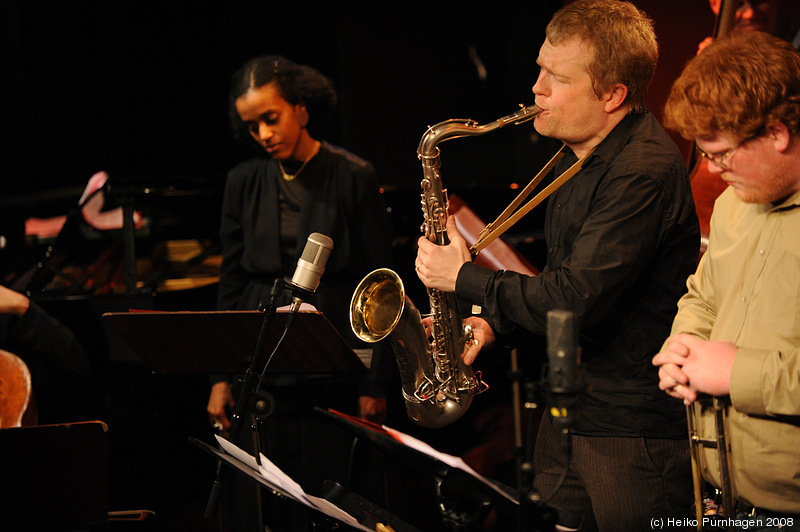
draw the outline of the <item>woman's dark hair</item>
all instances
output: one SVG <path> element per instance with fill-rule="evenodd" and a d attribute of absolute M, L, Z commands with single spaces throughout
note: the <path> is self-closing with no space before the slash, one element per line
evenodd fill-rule
<path fill-rule="evenodd" d="M 332 83 L 329 79 L 313 68 L 296 64 L 287 58 L 277 55 L 270 55 L 253 58 L 234 73 L 229 94 L 229 114 L 231 125 L 235 135 L 240 138 L 250 137 L 235 108 L 235 101 L 249 90 L 261 87 L 269 83 L 274 82 L 283 98 L 291 105 L 304 105 L 309 115 L 309 123 L 319 123 L 328 118 L 332 113 L 337 101 L 337 95 Z"/>

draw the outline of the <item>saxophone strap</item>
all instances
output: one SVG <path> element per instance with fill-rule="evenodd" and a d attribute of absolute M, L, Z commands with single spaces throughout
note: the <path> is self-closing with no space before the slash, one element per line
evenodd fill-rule
<path fill-rule="evenodd" d="M 531 192 L 564 156 L 564 144 L 560 149 L 526 186 L 508 207 L 499 215 L 497 219 L 486 226 L 481 232 L 477 241 L 470 249 L 472 257 L 476 257 L 480 252 L 494 240 L 500 236 L 524 216 L 548 197 L 582 169 L 584 163 L 595 150 L 591 150 L 537 194 L 530 201 L 520 208 L 519 207 Z"/>

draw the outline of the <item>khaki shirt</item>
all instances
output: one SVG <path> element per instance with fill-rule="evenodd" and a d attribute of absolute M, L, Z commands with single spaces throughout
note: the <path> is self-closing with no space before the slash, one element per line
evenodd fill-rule
<path fill-rule="evenodd" d="M 730 187 L 717 200 L 711 222 L 709 246 L 696 272 L 687 282 L 688 292 L 679 302 L 679 310 L 672 327 L 672 333 L 690 333 L 705 339 L 731 341 L 739 347 L 731 375 L 729 426 L 732 476 L 736 498 L 758 507 L 780 512 L 800 513 L 800 192 L 779 205 L 744 204 Z M 720 487 L 716 449 L 704 449 L 705 479 Z M 713 424 L 709 410 L 700 414 L 700 425 L 707 434 L 709 424 Z M 695 405 L 695 414 L 701 413 L 699 406 Z"/>

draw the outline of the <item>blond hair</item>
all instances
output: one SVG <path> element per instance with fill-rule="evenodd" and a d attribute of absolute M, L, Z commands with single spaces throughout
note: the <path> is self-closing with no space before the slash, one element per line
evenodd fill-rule
<path fill-rule="evenodd" d="M 634 108 L 643 108 L 648 88 L 654 74 L 658 58 L 658 47 L 652 20 L 644 13 L 628 2 L 613 0 L 579 0 L 565 6 L 556 13 L 546 28 L 546 37 L 554 46 L 577 36 L 591 48 L 594 54 L 588 66 L 594 90 L 598 97 L 619 82 L 628 88 L 626 103 Z"/>

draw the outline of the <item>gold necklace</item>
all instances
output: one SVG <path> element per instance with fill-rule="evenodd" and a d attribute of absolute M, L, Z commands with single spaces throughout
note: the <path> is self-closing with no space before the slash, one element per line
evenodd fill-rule
<path fill-rule="evenodd" d="M 295 179 L 302 171 L 306 166 L 311 159 L 318 153 L 320 144 L 318 142 L 314 148 L 312 154 L 304 161 L 300 167 L 294 174 L 290 174 L 286 172 L 283 166 L 281 161 L 278 161 L 279 166 L 282 176 L 285 181 L 291 181 Z"/>
<path fill-rule="evenodd" d="M 278 161 L 279 167 L 281 171 L 283 179 L 287 181 L 291 181 L 295 179 L 305 167 L 309 160 L 314 156 L 306 160 L 301 166 L 294 174 L 290 174 L 286 172 L 281 162 L 282 161 Z"/>

